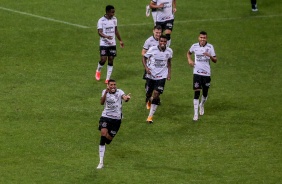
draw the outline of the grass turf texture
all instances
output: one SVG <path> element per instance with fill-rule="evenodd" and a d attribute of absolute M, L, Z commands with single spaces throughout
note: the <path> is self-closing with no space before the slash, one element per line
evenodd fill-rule
<path fill-rule="evenodd" d="M 148 114 L 144 101 L 144 82 L 141 78 L 143 73 L 140 54 L 144 42 L 152 33 L 152 17 L 145 18 L 145 9 L 146 1 L 78 1 L 54 1 L 32 0 L 20 3 L 14 0 L 2 0 L 0 4 L 1 25 L 0 74 L 1 83 L 0 88 L 0 120 L 1 128 L 0 183 L 164 183 L 279 183 L 282 179 L 281 83 L 281 29 L 281 1 L 258 1 L 259 12 L 251 12 L 250 1 L 225 1 L 221 0 L 196 2 L 177 1 L 177 9 L 175 25 L 172 35 L 172 47 L 174 54 L 172 65 L 172 80 L 167 82 L 161 105 L 156 112 L 153 125 L 147 125 L 145 121 Z M 99 160 L 98 155 L 99 133 L 97 127 L 102 108 L 99 101 L 106 73 L 106 66 L 102 71 L 102 79 L 99 83 L 93 78 L 99 57 L 96 22 L 103 15 L 106 4 L 115 4 L 119 25 L 119 30 L 125 44 L 124 50 L 119 48 L 112 75 L 121 89 L 132 94 L 132 100 L 124 105 L 124 117 L 122 127 L 112 143 L 106 148 L 105 169 L 95 170 Z M 192 122 L 193 112 L 192 69 L 187 65 L 186 52 L 196 41 L 200 30 L 208 31 L 208 41 L 214 45 L 218 59 L 218 64 L 212 64 L 212 85 L 205 108 L 205 115 L 196 123 Z M 86 28 L 31 16 L 9 11 L 3 8 L 19 11 L 85 26 Z"/>

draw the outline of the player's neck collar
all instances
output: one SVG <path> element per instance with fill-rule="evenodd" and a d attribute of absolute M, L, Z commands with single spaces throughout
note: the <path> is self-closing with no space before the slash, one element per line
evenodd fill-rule
<path fill-rule="evenodd" d="M 207 43 L 206 41 L 205 45 L 202 46 L 199 42 L 199 45 L 200 47 L 204 47 L 208 44 Z"/>
<path fill-rule="evenodd" d="M 164 52 L 165 51 L 167 47 L 166 46 L 163 50 L 158 44 L 158 49 L 162 52 Z"/>

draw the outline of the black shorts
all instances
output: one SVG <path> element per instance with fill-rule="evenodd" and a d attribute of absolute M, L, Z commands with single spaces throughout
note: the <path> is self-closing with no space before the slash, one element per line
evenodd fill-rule
<path fill-rule="evenodd" d="M 121 124 L 121 120 L 119 119 L 113 119 L 105 117 L 101 117 L 99 121 L 99 125 L 98 129 L 101 130 L 103 128 L 107 128 L 108 130 L 108 132 L 111 137 L 114 137 L 116 135 L 119 130 Z"/>
<path fill-rule="evenodd" d="M 163 93 L 165 85 L 166 79 L 166 78 L 158 80 L 147 79 L 146 93 L 148 94 L 152 94 L 153 90 L 155 90 L 159 92 L 161 94 Z"/>
<path fill-rule="evenodd" d="M 115 57 L 117 54 L 116 50 L 116 46 L 100 46 L 100 56 L 111 56 Z"/>
<path fill-rule="evenodd" d="M 211 77 L 209 76 L 205 76 L 194 74 L 193 77 L 193 88 L 194 90 L 199 89 L 208 88 L 210 87 Z"/>
<path fill-rule="evenodd" d="M 171 30 L 172 31 L 173 30 L 174 20 L 173 18 L 172 20 L 170 20 L 163 22 L 156 22 L 156 25 L 160 25 L 162 27 L 162 31 L 167 30 Z"/>

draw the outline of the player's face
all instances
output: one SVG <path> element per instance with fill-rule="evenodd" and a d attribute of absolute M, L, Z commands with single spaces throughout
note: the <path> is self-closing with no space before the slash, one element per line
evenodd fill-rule
<path fill-rule="evenodd" d="M 200 45 L 203 46 L 207 43 L 207 35 L 200 34 L 198 38 Z"/>
<path fill-rule="evenodd" d="M 115 15 L 115 9 L 112 9 L 108 11 L 107 14 L 108 17 L 111 18 Z"/>
<path fill-rule="evenodd" d="M 165 49 L 166 48 L 167 40 L 166 38 L 160 38 L 159 41 L 159 45 L 161 49 Z"/>
<path fill-rule="evenodd" d="M 156 38 L 158 40 L 162 32 L 162 30 L 156 29 L 154 29 L 153 32 L 154 38 Z"/>
<path fill-rule="evenodd" d="M 115 93 L 116 91 L 116 82 L 110 82 L 107 84 L 108 90 L 109 88 L 110 93 Z"/>

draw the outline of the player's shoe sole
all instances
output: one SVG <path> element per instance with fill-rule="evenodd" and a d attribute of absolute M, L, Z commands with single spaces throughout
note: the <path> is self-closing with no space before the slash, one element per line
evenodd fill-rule
<path fill-rule="evenodd" d="M 95 79 L 99 81 L 100 80 L 101 72 L 100 71 L 96 71 L 95 78 L 97 78 Z"/>

